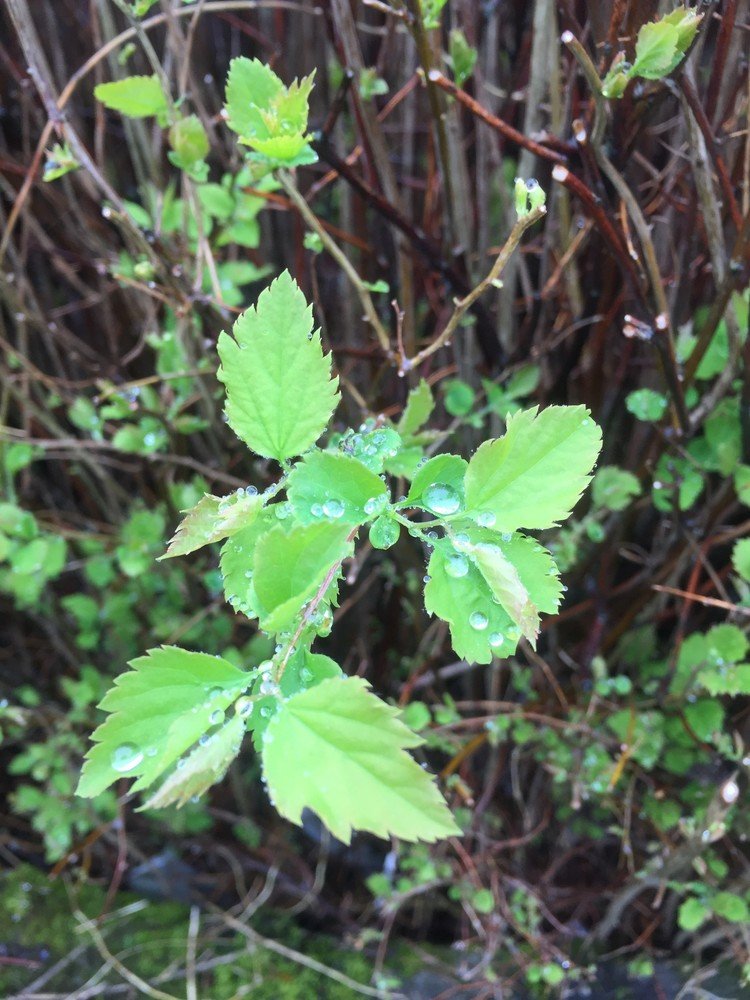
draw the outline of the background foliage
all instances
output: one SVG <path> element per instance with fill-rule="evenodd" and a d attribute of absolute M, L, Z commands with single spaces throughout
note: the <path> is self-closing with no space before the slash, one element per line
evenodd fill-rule
<path fill-rule="evenodd" d="M 441 973 L 505 995 L 518 983 L 542 997 L 583 976 L 601 956 L 622 955 L 632 976 L 649 977 L 659 955 L 688 953 L 698 980 L 725 957 L 748 964 L 748 701 L 750 389 L 747 361 L 749 222 L 747 2 L 708 3 L 685 62 L 672 66 L 684 38 L 654 58 L 642 25 L 678 5 L 654 0 L 480 4 L 409 1 L 390 15 L 377 4 L 138 3 L 4 0 L 0 49 L 0 381 L 0 584 L 3 859 L 11 869 L 24 860 L 103 885 L 109 910 L 121 885 L 139 890 L 138 867 L 167 868 L 170 894 L 202 902 L 201 944 L 217 955 L 258 906 L 274 904 L 364 950 L 378 990 L 399 989 L 387 947 L 401 937 L 422 948 L 459 941 L 465 959 L 440 957 Z M 521 406 L 584 403 L 603 427 L 605 447 L 592 489 L 566 526 L 540 535 L 566 573 L 563 610 L 543 623 L 538 645 L 480 667 L 454 658 L 446 624 L 427 616 L 422 595 L 423 551 L 417 539 L 371 549 L 347 567 L 334 631 L 319 647 L 398 706 L 427 742 L 423 759 L 439 776 L 464 835 L 430 848 L 356 840 L 346 852 L 314 824 L 299 832 L 269 810 L 251 754 L 240 756 L 223 784 L 181 810 L 137 812 L 120 786 L 87 801 L 73 796 L 89 731 L 103 718 L 95 707 L 128 660 L 161 643 L 221 654 L 238 667 L 273 652 L 249 622 L 225 606 L 216 551 L 157 563 L 183 511 L 202 497 L 273 482 L 273 462 L 251 458 L 222 420 L 215 344 L 234 318 L 285 267 L 300 281 L 333 357 L 342 395 L 338 431 L 387 415 L 413 447 L 400 472 L 410 479 L 424 450 L 469 455 Z M 307 202 L 245 163 L 221 111 L 228 65 L 239 54 L 261 59 L 286 85 L 315 73 L 309 137 L 289 152 L 264 116 L 250 115 L 251 151 L 300 156 L 296 180 Z M 396 361 L 429 350 L 461 297 L 484 276 L 514 221 L 514 176 L 535 176 L 547 193 L 547 216 L 445 345 L 403 375 L 373 331 L 383 330 Z M 248 976 L 178 968 L 168 989 L 231 997 Z M 309 213 L 334 237 L 367 286 L 376 323 L 310 223 Z M 19 936 L 9 944 L 35 981 L 41 959 Z M 141 76 L 137 106 L 124 106 L 118 79 Z M 183 118 L 168 128 L 175 101 Z M 608 97 L 594 96 L 597 73 Z"/>

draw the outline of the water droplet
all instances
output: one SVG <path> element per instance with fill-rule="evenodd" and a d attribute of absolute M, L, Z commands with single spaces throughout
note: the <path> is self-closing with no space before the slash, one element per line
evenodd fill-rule
<path fill-rule="evenodd" d="M 387 503 L 387 496 L 384 494 L 380 496 L 369 498 L 364 505 L 364 512 L 369 516 L 379 513 Z"/>
<path fill-rule="evenodd" d="M 460 532 L 453 536 L 452 540 L 454 548 L 460 551 L 468 549 L 470 545 L 470 540 L 468 534 Z"/>
<path fill-rule="evenodd" d="M 476 517 L 476 521 L 479 526 L 489 528 L 493 527 L 496 521 L 496 515 L 491 511 L 481 511 Z"/>
<path fill-rule="evenodd" d="M 208 700 L 213 700 L 219 696 L 223 693 L 223 688 L 216 686 L 208 689 L 207 696 Z"/>
<path fill-rule="evenodd" d="M 488 618 L 483 612 L 475 611 L 469 616 L 469 623 L 472 628 L 478 631 L 481 631 L 487 628 L 488 624 Z"/>
<path fill-rule="evenodd" d="M 512 537 L 512 533 L 510 532 L 505 532 L 500 535 L 502 536 L 501 537 L 502 541 L 506 543 L 510 541 Z M 539 547 L 540 549 L 541 551 L 541 547 Z"/>
<path fill-rule="evenodd" d="M 450 485 L 439 483 L 434 483 L 426 489 L 423 495 L 423 504 L 430 510 L 439 515 L 450 515 L 460 510 L 461 502 L 458 492 Z"/>
<path fill-rule="evenodd" d="M 300 679 L 305 683 L 309 683 L 312 679 L 313 675 L 311 671 L 307 668 L 303 668 L 300 672 Z"/>
<path fill-rule="evenodd" d="M 268 718 L 271 714 L 271 708 L 267 706 L 263 706 L 260 710 L 261 717 Z"/>
<path fill-rule="evenodd" d="M 503 644 L 504 638 L 503 634 L 499 632 L 495 632 L 490 635 L 489 640 L 490 647 L 497 648 Z"/>
<path fill-rule="evenodd" d="M 345 511 L 345 507 L 343 502 L 336 498 L 331 498 L 326 500 L 322 509 L 325 516 L 335 519 L 342 517 Z"/>
<path fill-rule="evenodd" d="M 117 747 L 112 753 L 110 759 L 111 767 L 119 773 L 126 773 L 131 771 L 139 765 L 143 759 L 143 753 L 134 743 L 123 743 Z"/>
<path fill-rule="evenodd" d="M 258 496 L 258 488 L 253 485 L 249 485 L 245 491 L 248 496 Z"/>
<path fill-rule="evenodd" d="M 290 505 L 287 503 L 281 503 L 277 505 L 276 504 L 274 509 L 277 519 L 282 520 L 286 519 L 290 513 Z"/>
<path fill-rule="evenodd" d="M 212 725 L 218 725 L 224 721 L 224 713 L 221 709 L 217 709 L 210 714 L 209 720 Z"/>
<path fill-rule="evenodd" d="M 448 576 L 455 578 L 460 578 L 466 576 L 469 570 L 469 563 L 466 557 L 458 553 L 453 553 L 445 559 L 445 570 Z"/>
<path fill-rule="evenodd" d="M 313 517 L 318 517 L 322 516 L 323 512 L 323 505 L 316 503 L 310 507 L 310 512 Z"/>
<path fill-rule="evenodd" d="M 244 696 L 237 699 L 234 708 L 236 714 L 243 718 L 247 717 L 252 712 L 253 704 L 253 699 L 247 696 Z"/>
<path fill-rule="evenodd" d="M 423 583 L 425 583 L 425 584 L 429 583 L 431 579 L 431 575 L 426 574 L 423 578 Z"/>

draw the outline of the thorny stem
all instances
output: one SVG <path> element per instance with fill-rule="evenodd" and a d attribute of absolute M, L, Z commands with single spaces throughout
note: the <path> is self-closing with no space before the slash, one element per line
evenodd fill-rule
<path fill-rule="evenodd" d="M 285 170 L 278 170 L 277 176 L 285 191 L 310 228 L 316 233 L 327 250 L 348 277 L 360 300 L 366 318 L 372 326 L 381 347 L 388 358 L 392 356 L 389 337 L 377 314 L 369 291 L 354 267 L 338 245 L 326 231 L 313 212 L 297 187 L 291 174 Z"/>
<path fill-rule="evenodd" d="M 546 214 L 546 208 L 542 206 L 531 210 L 527 215 L 519 217 L 488 274 L 463 298 L 455 301 L 454 311 L 440 335 L 412 359 L 401 357 L 399 371 L 401 375 L 417 366 L 449 342 L 467 311 L 482 294 L 492 285 L 497 283 L 510 258 L 518 246 L 525 232 Z"/>

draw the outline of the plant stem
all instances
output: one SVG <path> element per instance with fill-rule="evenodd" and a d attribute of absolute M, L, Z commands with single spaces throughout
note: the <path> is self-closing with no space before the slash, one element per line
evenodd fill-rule
<path fill-rule="evenodd" d="M 463 298 L 455 301 L 454 311 L 440 335 L 430 344 L 411 359 L 403 357 L 400 360 L 400 375 L 417 366 L 449 342 L 467 311 L 487 289 L 498 281 L 508 261 L 518 246 L 525 232 L 546 214 L 546 207 L 540 206 L 518 219 L 488 274 Z"/>
<path fill-rule="evenodd" d="M 325 248 L 336 261 L 347 276 L 355 289 L 362 305 L 366 319 L 371 324 L 383 351 L 389 358 L 393 356 L 388 335 L 377 314 L 369 291 L 350 261 L 321 224 L 297 187 L 292 175 L 287 170 L 279 170 L 277 176 L 285 191 L 310 228 L 318 235 Z"/>

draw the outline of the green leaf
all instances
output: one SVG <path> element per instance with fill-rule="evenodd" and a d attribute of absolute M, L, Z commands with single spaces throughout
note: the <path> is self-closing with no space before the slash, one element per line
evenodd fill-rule
<path fill-rule="evenodd" d="M 126 117 L 137 118 L 156 116 L 162 120 L 166 117 L 168 110 L 167 100 L 160 81 L 156 75 L 150 76 L 134 76 L 111 82 L 97 85 L 94 90 L 95 97 L 108 108 L 118 111 Z"/>
<path fill-rule="evenodd" d="M 452 379 L 444 384 L 445 393 L 444 398 L 444 404 L 447 412 L 453 416 L 464 416 L 470 412 L 474 405 L 476 395 L 472 387 L 467 383 L 458 379 Z"/>
<path fill-rule="evenodd" d="M 535 646 L 540 626 L 539 614 L 520 578 L 517 569 L 507 558 L 498 545 L 485 542 L 481 542 L 471 547 L 471 557 L 491 590 L 493 596 L 508 614 L 512 621 L 530 641 Z"/>
<path fill-rule="evenodd" d="M 471 557 L 472 544 L 464 532 L 455 536 L 456 548 L 446 539 L 436 544 L 427 568 L 428 579 L 424 591 L 425 609 L 449 623 L 453 648 L 458 656 L 473 663 L 489 663 L 494 656 L 509 656 L 516 647 L 521 631 L 506 610 L 497 602 L 487 582 Z M 480 541 L 487 536 L 480 534 Z"/>
<path fill-rule="evenodd" d="M 738 541 L 734 546 L 732 552 L 732 563 L 735 570 L 744 580 L 750 581 L 750 538 L 745 538 Z"/>
<path fill-rule="evenodd" d="M 731 696 L 750 695 L 750 664 L 745 663 L 727 664 L 702 670 L 698 675 L 698 681 L 712 696 L 727 695 Z"/>
<path fill-rule="evenodd" d="M 161 808 L 171 805 L 183 806 L 223 778 L 229 766 L 239 753 L 245 730 L 245 720 L 236 713 L 215 731 L 209 731 L 204 742 L 200 742 L 186 757 L 178 761 L 178 766 L 169 775 L 159 788 L 140 809 Z"/>
<path fill-rule="evenodd" d="M 310 137 L 306 135 L 309 96 L 313 85 L 313 75 L 293 83 L 288 89 L 276 74 L 259 60 L 240 57 L 231 61 L 226 93 L 226 112 L 229 127 L 239 135 L 242 143 L 249 146 L 263 157 L 289 166 L 316 161 L 317 157 L 308 145 Z"/>
<path fill-rule="evenodd" d="M 595 507 L 615 511 L 622 511 L 629 506 L 633 498 L 639 495 L 641 491 L 639 481 L 631 472 L 621 469 L 616 466 L 603 466 L 596 472 L 592 484 L 592 499 Z"/>
<path fill-rule="evenodd" d="M 287 495 L 297 521 L 304 525 L 314 524 L 323 519 L 350 525 L 361 524 L 380 511 L 388 503 L 388 493 L 384 482 L 372 471 L 355 458 L 344 454 L 315 450 L 295 465 L 288 478 Z"/>
<path fill-rule="evenodd" d="M 230 536 L 222 547 L 220 565 L 226 599 L 236 611 L 240 612 L 251 618 L 260 616 L 260 609 L 253 583 L 253 572 L 257 542 L 263 535 L 278 524 L 278 514 L 285 506 L 278 503 L 262 509 L 251 523 Z"/>
<path fill-rule="evenodd" d="M 369 540 L 374 549 L 385 550 L 391 548 L 398 540 L 400 535 L 401 527 L 398 521 L 388 516 L 381 516 L 376 518 L 370 527 L 369 534 Z"/>
<path fill-rule="evenodd" d="M 725 712 L 723 706 L 713 699 L 701 699 L 695 702 L 687 704 L 684 709 L 685 717 L 691 729 L 700 740 L 710 741 L 716 732 L 720 732 L 723 725 Z"/>
<path fill-rule="evenodd" d="M 271 800 L 281 815 L 301 826 L 303 809 L 312 809 L 337 838 L 348 844 L 353 830 L 367 830 L 379 837 L 399 836 L 402 840 L 431 842 L 460 833 L 432 778 L 404 751 L 423 742 L 398 719 L 399 711 L 387 705 L 367 690 L 367 683 L 361 678 L 330 679 L 286 701 L 268 725 L 263 742 L 263 773 Z"/>
<path fill-rule="evenodd" d="M 300 614 L 304 604 L 314 596 L 332 569 L 353 551 L 353 543 L 347 539 L 351 529 L 348 524 L 332 523 L 321 523 L 303 527 L 295 526 L 287 533 L 280 524 L 263 535 L 256 545 L 253 582 L 260 612 L 260 626 L 268 632 L 280 632 L 292 627 Z"/>
<path fill-rule="evenodd" d="M 742 897 L 730 892 L 724 891 L 720 891 L 711 899 L 711 907 L 715 914 L 733 923 L 742 923 L 746 925 L 750 919 L 750 912 L 748 905 Z"/>
<path fill-rule="evenodd" d="M 449 38 L 449 51 L 455 80 L 458 87 L 463 87 L 464 83 L 470 78 L 474 70 L 478 56 L 477 50 L 469 44 L 463 32 L 459 29 L 452 29 Z"/>
<path fill-rule="evenodd" d="M 641 389 L 630 393 L 626 399 L 626 408 L 639 420 L 650 422 L 655 422 L 661 419 L 667 409 L 668 401 L 665 396 L 650 389 Z"/>
<path fill-rule="evenodd" d="M 678 50 L 683 55 L 691 45 L 703 18 L 703 14 L 698 14 L 696 9 L 678 7 L 663 18 L 664 21 L 673 25 L 678 29 Z"/>
<path fill-rule="evenodd" d="M 464 488 L 464 479 L 468 464 L 461 457 L 449 454 L 440 454 L 430 459 L 417 469 L 406 499 L 406 506 L 419 506 L 439 516 L 453 515 L 465 507 Z"/>
<path fill-rule="evenodd" d="M 80 167 L 80 164 L 66 143 L 62 144 L 56 143 L 47 154 L 44 165 L 43 176 L 43 182 L 51 182 Z"/>
<path fill-rule="evenodd" d="M 285 271 L 261 294 L 255 307 L 248 310 L 234 324 L 232 337 L 224 331 L 219 335 L 218 348 L 221 361 L 218 377 L 225 384 L 227 392 L 226 411 L 228 422 L 238 436 L 260 455 L 282 461 L 308 450 L 325 428 L 338 402 L 337 378 L 330 378 L 330 358 L 323 355 L 319 332 L 312 333 L 312 310 L 289 273 Z"/>
<path fill-rule="evenodd" d="M 93 797 L 122 777 L 136 777 L 133 792 L 147 787 L 174 764 L 209 729 L 222 722 L 225 710 L 252 681 L 254 675 L 239 670 L 221 657 L 166 646 L 150 650 L 146 655 L 131 661 L 131 670 L 119 676 L 98 707 L 109 713 L 107 719 L 97 728 L 92 737 L 95 745 L 89 749 L 77 791 L 82 797 Z"/>
<path fill-rule="evenodd" d="M 584 406 L 550 406 L 539 413 L 535 407 L 508 417 L 507 430 L 502 438 L 483 443 L 470 461 L 465 480 L 467 510 L 495 514 L 494 526 L 498 531 L 511 532 L 521 527 L 536 529 L 550 527 L 568 516 L 590 479 L 589 475 L 601 447 L 601 430 L 591 419 Z"/>
<path fill-rule="evenodd" d="M 681 929 L 685 931 L 693 931 L 699 928 L 703 924 L 710 914 L 710 909 L 704 902 L 696 898 L 689 898 L 680 905 L 678 913 L 678 923 Z"/>
<path fill-rule="evenodd" d="M 262 497 L 242 490 L 225 497 L 218 497 L 207 494 L 187 513 L 168 545 L 167 552 L 159 559 L 164 559 L 184 555 L 204 546 L 230 536 L 252 523 L 262 507 Z"/>
<path fill-rule="evenodd" d="M 259 132 L 263 135 L 267 135 L 267 129 L 260 110 L 269 105 L 283 89 L 283 82 L 268 66 L 259 60 L 240 57 L 231 60 L 227 79 L 226 96 L 227 125 L 240 136 L 252 136 Z"/>
<path fill-rule="evenodd" d="M 660 79 L 672 70 L 675 58 L 680 55 L 678 47 L 680 40 L 679 28 L 665 20 L 644 24 L 639 31 L 636 43 L 635 58 L 632 69 L 632 74 L 648 79 Z"/>
<path fill-rule="evenodd" d="M 404 437 L 412 435 L 426 423 L 434 409 L 435 401 L 430 386 L 425 380 L 421 379 L 418 385 L 409 392 L 406 405 L 397 426 L 398 433 Z"/>

